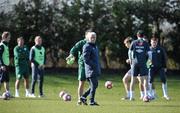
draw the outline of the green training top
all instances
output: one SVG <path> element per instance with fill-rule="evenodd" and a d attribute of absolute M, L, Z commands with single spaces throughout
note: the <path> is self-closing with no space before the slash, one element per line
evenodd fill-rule
<path fill-rule="evenodd" d="M 0 45 L 3 45 L 4 46 L 4 50 L 2 54 L 2 59 L 4 64 L 7 66 L 10 64 L 9 51 L 9 47 L 3 43 L 0 43 Z"/>
<path fill-rule="evenodd" d="M 73 54 L 71 55 L 76 56 L 78 53 L 78 64 L 84 64 L 84 62 L 82 56 L 83 47 L 86 43 L 86 40 L 84 39 L 79 41 L 72 47 L 71 51 L 70 49 L 70 54 Z"/>
<path fill-rule="evenodd" d="M 29 51 L 27 47 L 28 46 L 25 46 L 21 47 L 17 45 L 16 47 L 15 45 L 14 52 L 14 62 L 15 66 L 27 66 L 29 62 Z"/>
<path fill-rule="evenodd" d="M 40 48 L 42 49 L 37 49 L 35 46 L 34 50 L 35 54 L 34 59 L 39 65 L 44 65 L 45 57 L 45 48 L 43 47 Z"/>

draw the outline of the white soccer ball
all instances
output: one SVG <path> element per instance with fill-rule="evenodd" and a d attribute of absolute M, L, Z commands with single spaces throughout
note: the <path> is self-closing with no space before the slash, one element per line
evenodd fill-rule
<path fill-rule="evenodd" d="M 71 95 L 67 93 L 66 92 L 63 96 L 63 100 L 66 101 L 71 101 Z"/>
<path fill-rule="evenodd" d="M 64 91 L 60 91 L 59 96 L 61 99 L 63 97 L 66 92 Z"/>
<path fill-rule="evenodd" d="M 10 98 L 10 93 L 9 92 L 5 92 L 2 94 L 2 98 L 5 100 L 9 100 Z"/>
<path fill-rule="evenodd" d="M 113 86 L 112 81 L 107 81 L 105 82 L 105 86 L 107 89 L 111 89 Z"/>
<path fill-rule="evenodd" d="M 147 96 L 146 95 L 143 99 L 144 102 L 149 102 L 150 100 L 151 99 Z"/>

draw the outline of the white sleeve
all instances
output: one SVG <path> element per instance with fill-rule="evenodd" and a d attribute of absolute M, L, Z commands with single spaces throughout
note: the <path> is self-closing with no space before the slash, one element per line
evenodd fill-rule
<path fill-rule="evenodd" d="M 128 50 L 128 56 L 131 61 L 133 58 L 133 51 L 132 50 Z"/>
<path fill-rule="evenodd" d="M 148 59 L 151 60 L 152 60 L 152 52 L 150 51 L 148 51 Z"/>

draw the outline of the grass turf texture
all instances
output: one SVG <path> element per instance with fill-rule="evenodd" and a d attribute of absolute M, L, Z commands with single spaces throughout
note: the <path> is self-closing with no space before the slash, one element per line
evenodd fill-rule
<path fill-rule="evenodd" d="M 121 80 L 123 78 L 118 75 L 101 75 L 99 82 L 99 86 L 96 93 L 96 99 L 100 106 L 93 107 L 91 106 L 76 106 L 77 98 L 77 88 L 78 84 L 77 77 L 73 75 L 46 75 L 44 81 L 44 90 L 46 97 L 42 98 L 25 98 L 23 83 L 21 80 L 20 89 L 20 98 L 13 98 L 7 101 L 3 100 L 0 100 L 0 113 L 180 113 L 180 92 L 179 88 L 180 84 L 180 78 L 174 77 L 168 78 L 168 92 L 172 100 L 168 101 L 162 98 L 162 91 L 160 82 L 157 80 L 155 81 L 156 85 L 156 90 L 158 98 L 148 103 L 142 102 L 139 98 L 139 90 L 137 84 L 135 91 L 135 101 L 122 101 L 121 98 L 124 94 L 124 89 Z M 59 98 L 59 93 L 62 89 L 70 93 L 72 97 L 72 101 L 66 102 Z M 113 82 L 113 89 L 106 89 L 104 86 L 105 81 L 110 80 Z M 11 76 L 11 83 L 10 81 L 11 91 L 14 95 L 14 86 L 15 78 Z M 38 86 L 36 83 L 36 96 L 38 96 Z M 86 88 L 89 86 L 86 82 Z M 3 91 L 3 86 L 2 89 Z"/>

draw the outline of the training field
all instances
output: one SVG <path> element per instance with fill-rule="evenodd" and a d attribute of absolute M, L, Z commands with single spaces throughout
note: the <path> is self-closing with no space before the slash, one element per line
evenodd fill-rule
<path fill-rule="evenodd" d="M 0 113 L 180 113 L 180 77 L 177 76 L 175 77 L 168 76 L 168 89 L 171 100 L 167 101 L 162 98 L 161 84 L 159 83 L 159 79 L 156 79 L 156 87 L 158 98 L 148 103 L 143 102 L 139 100 L 139 90 L 137 85 L 135 91 L 135 101 L 122 101 L 121 98 L 124 94 L 123 83 L 122 85 L 121 79 L 122 79 L 120 75 L 101 75 L 100 79 L 99 86 L 96 93 L 96 99 L 100 106 L 76 106 L 77 98 L 77 87 L 78 83 L 76 75 L 55 74 L 57 75 L 46 75 L 44 82 L 44 89 L 46 97 L 42 98 L 24 98 L 24 87 L 21 81 L 20 94 L 21 98 L 13 98 L 7 101 L 3 100 L 0 100 Z M 66 102 L 59 98 L 59 93 L 62 89 L 70 93 L 72 97 L 72 101 Z M 111 80 L 115 86 L 111 89 L 107 89 L 104 87 L 104 83 L 106 80 Z M 14 95 L 14 77 L 11 77 L 11 91 Z M 38 92 L 37 83 L 36 85 L 36 92 Z M 86 88 L 89 86 L 86 84 Z"/>

